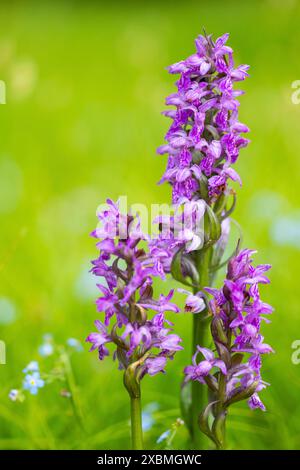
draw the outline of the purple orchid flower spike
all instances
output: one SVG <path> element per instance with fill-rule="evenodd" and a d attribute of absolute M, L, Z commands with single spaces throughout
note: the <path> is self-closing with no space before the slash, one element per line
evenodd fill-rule
<path fill-rule="evenodd" d="M 88 335 L 86 341 L 92 344 L 90 351 L 98 350 L 99 359 L 102 360 L 109 355 L 108 343 L 113 349 L 113 358 L 119 362 L 119 369 L 124 371 L 124 383 L 131 399 L 133 443 L 134 448 L 142 448 L 142 435 L 140 413 L 140 381 L 147 374 L 152 376 L 165 371 L 167 359 L 173 359 L 176 352 L 182 349 L 180 336 L 172 332 L 172 323 L 165 318 L 165 312 L 179 313 L 179 309 L 171 300 L 174 291 L 165 296 L 161 294 L 157 300 L 153 295 L 152 282 L 154 277 L 165 278 L 165 272 L 159 260 L 147 251 L 147 237 L 142 234 L 138 217 L 128 214 L 121 214 L 117 203 L 107 200 L 108 208 L 98 214 L 100 225 L 91 235 L 96 238 L 101 238 L 97 245 L 100 252 L 98 258 L 92 262 L 92 272 L 104 280 L 98 285 L 101 295 L 96 302 L 98 312 L 104 312 L 104 324 L 96 319 L 95 324 L 98 331 Z"/>
<path fill-rule="evenodd" d="M 193 313 L 193 353 L 201 347 L 207 356 L 199 365 L 195 363 L 187 369 L 196 382 L 207 383 L 214 395 L 224 393 L 227 381 L 241 388 L 241 375 L 236 375 L 232 380 L 217 367 L 212 366 L 212 361 L 218 360 L 220 365 L 231 371 L 230 357 L 240 358 L 249 355 L 247 367 L 252 367 L 256 375 L 247 393 L 254 393 L 261 355 L 272 350 L 262 342 L 259 331 L 261 321 L 267 321 L 262 315 L 272 313 L 272 308 L 260 299 L 258 285 L 269 283 L 266 273 L 270 265 L 252 266 L 253 250 L 237 250 L 228 263 L 228 270 L 222 289 L 212 289 L 217 270 L 228 262 L 222 262 L 229 236 L 230 218 L 236 203 L 236 193 L 232 186 L 242 184 L 241 178 L 234 167 L 239 157 L 241 149 L 247 146 L 250 141 L 243 136 L 249 132 L 249 128 L 239 121 L 239 98 L 244 92 L 235 88 L 236 84 L 248 78 L 248 65 L 235 66 L 233 50 L 227 43 L 229 36 L 228 32 L 215 40 L 205 33 L 195 39 L 196 51 L 185 59 L 175 63 L 168 68 L 170 74 L 180 74 L 176 84 L 176 91 L 166 98 L 166 104 L 172 108 L 162 113 L 172 120 L 165 137 L 165 143 L 158 148 L 158 153 L 168 157 L 166 169 L 160 181 L 169 183 L 172 189 L 172 201 L 175 206 L 175 215 L 161 217 L 159 221 L 160 233 L 158 239 L 149 242 L 152 257 L 157 259 L 165 274 L 171 273 L 174 279 L 189 287 L 192 291 L 180 290 L 187 295 L 184 311 Z M 194 384 L 191 388 L 191 410 L 186 399 L 186 418 L 196 448 L 204 448 L 203 437 L 199 431 L 198 416 L 205 405 L 203 390 Z M 201 225 L 197 222 L 187 226 L 178 234 L 177 226 L 182 222 L 180 215 L 189 204 L 201 205 L 203 209 Z M 216 351 L 214 355 L 209 349 L 209 335 L 205 332 L 210 325 Z M 223 416 L 224 408 L 219 404 L 215 415 Z M 220 444 L 220 440 L 213 435 L 214 442 Z"/>
<path fill-rule="evenodd" d="M 249 408 L 265 410 L 265 406 L 257 393 L 268 385 L 261 379 L 262 356 L 273 352 L 272 347 L 265 343 L 260 331 L 261 322 L 264 314 L 271 314 L 272 308 L 260 300 L 259 284 L 269 283 L 269 279 L 263 274 L 271 267 L 267 265 L 259 265 L 255 267 L 252 260 L 253 250 L 242 250 L 233 257 L 228 264 L 227 276 L 221 289 L 208 288 L 204 289 L 213 297 L 208 304 L 211 317 L 211 332 L 216 352 L 215 355 L 210 349 L 198 346 L 191 365 L 185 368 L 185 381 L 197 381 L 208 386 L 212 397 L 200 417 L 200 428 L 215 442 L 218 447 L 222 447 L 224 440 L 223 422 L 221 428 L 218 423 L 225 419 L 230 405 L 241 400 L 248 399 Z M 212 428 L 208 421 L 210 407 L 215 406 L 214 415 L 214 423 Z M 197 362 L 199 351 L 204 357 L 203 361 Z M 220 370 L 214 371 L 214 367 Z"/>
<path fill-rule="evenodd" d="M 208 187 L 211 198 L 217 197 L 227 186 L 228 177 L 239 182 L 239 176 L 229 165 L 234 164 L 238 158 L 240 149 L 246 146 L 249 141 L 240 135 L 249 131 L 248 127 L 238 121 L 238 111 L 239 103 L 236 98 L 242 93 L 234 88 L 234 83 L 244 80 L 248 75 L 247 71 L 249 67 L 245 65 L 234 67 L 232 48 L 226 45 L 229 35 L 225 34 L 214 42 L 211 37 L 199 36 L 196 40 L 196 52 L 186 59 L 169 67 L 169 73 L 181 75 L 177 83 L 177 92 L 169 96 L 166 100 L 167 105 L 175 106 L 175 111 L 164 113 L 174 121 L 166 135 L 167 145 L 161 146 L 158 150 L 159 154 L 167 153 L 169 156 L 167 168 L 161 181 L 168 181 L 173 188 L 173 202 L 177 202 L 185 198 L 191 200 L 201 192 L 199 181 L 202 175 L 208 179 Z M 193 158 L 196 152 L 201 152 L 199 160 Z"/>

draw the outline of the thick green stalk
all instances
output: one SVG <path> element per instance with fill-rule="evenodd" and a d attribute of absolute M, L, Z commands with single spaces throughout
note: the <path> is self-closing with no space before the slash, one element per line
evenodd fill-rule
<path fill-rule="evenodd" d="M 132 448 L 134 450 L 143 450 L 143 438 L 142 427 L 141 404 L 140 393 L 139 396 L 131 396 L 131 426 Z"/>
<path fill-rule="evenodd" d="M 207 404 L 207 387 L 197 381 L 192 381 L 192 403 L 191 407 L 192 417 L 192 432 L 193 444 L 195 449 L 203 449 L 207 447 L 208 439 L 200 430 L 198 420 L 200 414 Z M 193 345 L 192 354 L 195 354 L 197 345 L 204 347 L 209 347 L 210 343 L 209 329 L 210 319 L 205 317 L 207 312 L 203 311 L 198 314 L 193 314 Z M 200 289 L 210 284 L 210 274 L 209 272 L 211 256 L 211 249 L 207 249 L 198 252 L 197 266 L 199 271 L 199 281 Z M 198 288 L 194 290 L 197 292 Z"/>

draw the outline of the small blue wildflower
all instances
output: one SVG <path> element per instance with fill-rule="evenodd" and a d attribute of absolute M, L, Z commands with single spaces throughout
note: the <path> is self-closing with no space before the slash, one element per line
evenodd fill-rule
<path fill-rule="evenodd" d="M 17 389 L 13 389 L 9 392 L 8 396 L 11 401 L 16 402 L 23 402 L 25 399 L 25 397 L 22 391 Z"/>
<path fill-rule="evenodd" d="M 79 340 L 78 340 L 74 338 L 69 338 L 67 341 L 67 345 L 73 348 L 77 351 L 79 352 L 83 350 L 83 347 Z"/>
<path fill-rule="evenodd" d="M 23 369 L 23 373 L 34 372 L 38 372 L 39 370 L 39 365 L 37 361 L 32 361 Z"/>
<path fill-rule="evenodd" d="M 155 423 L 154 416 L 153 418 L 153 413 L 159 408 L 158 403 L 154 402 L 152 402 L 147 405 L 146 406 L 142 412 L 142 427 L 144 432 L 148 431 L 152 428 Z"/>
<path fill-rule="evenodd" d="M 171 430 L 169 430 L 171 429 L 167 430 L 160 435 L 157 440 L 156 443 L 159 444 L 163 442 L 165 440 L 170 436 Z"/>
<path fill-rule="evenodd" d="M 38 393 L 38 389 L 44 387 L 45 382 L 44 381 L 40 376 L 39 372 L 34 372 L 31 374 L 27 374 L 24 379 L 23 383 L 23 387 L 24 389 L 29 391 L 32 395 L 36 395 Z"/>
<path fill-rule="evenodd" d="M 149 431 L 153 426 L 155 422 L 152 415 L 151 414 L 146 412 L 142 412 L 142 428 L 144 432 Z"/>
<path fill-rule="evenodd" d="M 52 355 L 54 351 L 54 348 L 52 344 L 50 343 L 45 343 L 41 345 L 38 350 L 39 354 L 44 357 L 47 357 Z"/>
<path fill-rule="evenodd" d="M 8 395 L 10 399 L 10 400 L 15 401 L 17 401 L 19 394 L 19 390 L 15 389 L 12 389 L 9 393 L 9 395 Z"/>

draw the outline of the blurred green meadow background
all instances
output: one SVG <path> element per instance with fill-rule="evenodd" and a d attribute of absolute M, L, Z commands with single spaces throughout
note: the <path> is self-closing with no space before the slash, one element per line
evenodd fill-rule
<path fill-rule="evenodd" d="M 7 365 L 0 365 L 0 449 L 125 449 L 129 447 L 129 416 L 128 397 L 122 385 L 122 375 L 110 358 L 101 363 L 85 344 L 83 352 L 73 352 L 71 359 L 85 430 L 80 427 L 74 415 L 71 400 L 60 391 L 66 387 L 65 382 L 55 382 L 40 390 L 37 396 L 27 395 L 24 403 L 14 403 L 8 399 L 9 389 L 21 387 L 23 375 L 22 370 L 30 360 L 39 360 L 41 371 L 48 371 L 52 358 L 39 358 L 38 349 L 44 334 L 52 333 L 57 344 L 65 344 L 68 338 L 83 340 L 93 328 L 93 320 L 99 317 L 94 302 L 97 296 L 96 281 L 89 272 L 89 262 L 98 254 L 89 233 L 96 225 L 96 207 L 108 197 L 127 195 L 130 203 L 161 203 L 169 201 L 169 187 L 156 185 L 165 167 L 165 158 L 156 155 L 156 147 L 161 144 L 169 121 L 160 115 L 166 95 L 174 91 L 173 78 L 165 71 L 166 66 L 192 53 L 194 38 L 204 29 L 217 36 L 230 31 L 230 45 L 236 50 L 236 62 L 251 64 L 251 77 L 241 85 L 247 94 L 241 98 L 240 117 L 251 129 L 251 145 L 241 153 L 237 168 L 243 179 L 243 188 L 238 190 L 238 205 L 234 216 L 244 229 L 244 246 L 257 249 L 256 262 L 272 262 L 271 285 L 264 288 L 264 298 L 276 308 L 271 325 L 264 326 L 265 339 L 277 352 L 265 359 L 264 379 L 272 385 L 260 395 L 268 408 L 266 412 L 250 411 L 245 403 L 233 407 L 228 422 L 228 447 L 235 449 L 295 449 L 300 447 L 300 366 L 292 363 L 292 342 L 300 338 L 299 266 L 300 262 L 300 105 L 292 104 L 292 83 L 300 78 L 300 5 L 297 0 L 233 1 L 185 1 L 129 2 L 0 2 L 0 79 L 6 83 L 6 104 L 0 106 L 0 339 L 6 342 Z M 180 415 L 178 400 L 182 369 L 190 361 L 191 316 L 169 316 L 184 339 L 185 349 L 168 365 L 167 374 L 144 379 L 143 385 L 146 448 L 162 448 L 166 443 L 156 444 L 157 436 L 170 428 Z M 171 443 L 175 449 L 187 448 L 187 433 L 182 425 Z M 166 292 L 170 286 L 163 283 L 157 289 Z"/>

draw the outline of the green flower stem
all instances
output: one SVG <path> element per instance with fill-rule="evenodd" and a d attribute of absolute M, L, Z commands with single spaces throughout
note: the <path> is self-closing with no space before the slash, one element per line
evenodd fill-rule
<path fill-rule="evenodd" d="M 66 380 L 69 390 L 71 394 L 71 401 L 75 417 L 81 429 L 85 432 L 85 429 L 83 416 L 80 399 L 79 398 L 76 384 L 71 363 L 70 358 L 66 351 L 63 351 L 60 356 L 64 367 Z"/>
<path fill-rule="evenodd" d="M 205 434 L 201 432 L 198 422 L 199 415 L 207 404 L 207 387 L 194 380 L 192 383 L 192 402 L 191 406 L 192 418 L 192 432 L 193 444 L 195 449 L 205 449 L 208 443 L 208 439 Z M 203 311 L 198 314 L 193 314 L 193 343 L 192 356 L 196 351 L 197 345 L 201 345 L 203 347 L 209 347 L 210 343 L 209 329 L 210 319 L 206 317 L 206 311 Z M 211 249 L 207 248 L 198 252 L 197 266 L 199 271 L 199 283 L 200 289 L 195 287 L 195 293 L 204 287 L 210 285 L 210 273 Z"/>
<path fill-rule="evenodd" d="M 143 436 L 142 427 L 141 404 L 141 398 L 139 393 L 139 396 L 131 396 L 131 426 L 132 448 L 134 450 L 143 450 Z"/>
<path fill-rule="evenodd" d="M 222 414 L 222 417 L 221 424 L 218 428 L 218 434 L 217 439 L 218 443 L 215 447 L 219 450 L 225 450 L 225 430 L 227 410 L 224 406 L 224 403 L 226 399 L 226 377 L 220 372 L 218 383 L 218 397 L 219 401 L 216 405 L 216 409 L 217 415 Z"/>
<path fill-rule="evenodd" d="M 141 403 L 141 394 L 140 379 L 138 367 L 146 360 L 150 353 L 148 351 L 144 356 L 140 357 L 137 361 L 131 363 L 127 368 L 124 373 L 124 385 L 127 390 L 131 400 L 131 426 L 132 448 L 134 450 L 143 450 L 143 435 L 142 426 Z"/>

